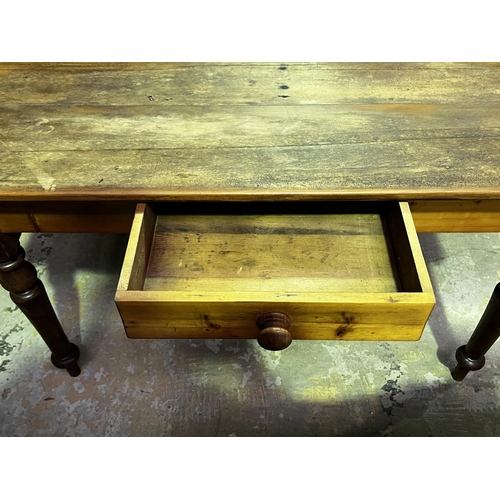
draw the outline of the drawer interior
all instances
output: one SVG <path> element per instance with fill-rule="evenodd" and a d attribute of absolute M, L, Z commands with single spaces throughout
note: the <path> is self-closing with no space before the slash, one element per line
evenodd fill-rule
<path fill-rule="evenodd" d="M 158 215 L 149 260 L 145 273 L 144 290 L 208 291 L 216 289 L 223 291 L 238 291 L 325 292 L 388 292 L 403 291 L 395 259 L 386 218 L 379 213 L 363 213 L 329 214 L 316 214 L 234 215 Z"/>

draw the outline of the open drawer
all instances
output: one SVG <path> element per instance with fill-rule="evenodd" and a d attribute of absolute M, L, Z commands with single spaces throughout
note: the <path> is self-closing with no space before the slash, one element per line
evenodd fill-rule
<path fill-rule="evenodd" d="M 408 204 L 404 202 L 362 203 L 341 202 L 263 203 L 172 203 L 155 205 L 138 204 L 115 299 L 128 337 L 140 338 L 255 338 L 265 348 L 275 350 L 285 348 L 293 339 L 340 340 L 418 340 L 435 303 L 434 296 Z"/>

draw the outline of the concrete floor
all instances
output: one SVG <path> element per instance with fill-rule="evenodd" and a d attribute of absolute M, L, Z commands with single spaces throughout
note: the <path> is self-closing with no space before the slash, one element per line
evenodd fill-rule
<path fill-rule="evenodd" d="M 113 298 L 127 241 L 127 235 L 70 235 L 28 234 L 21 237 L 28 257 L 36 266 L 70 339 L 81 346 L 82 375 L 74 379 L 51 365 L 47 348 L 24 316 L 11 302 L 6 291 L 0 289 L 0 436 L 500 436 L 500 342 L 491 349 L 485 367 L 458 384 L 449 376 L 457 346 L 466 342 L 485 308 L 495 284 L 500 280 L 500 234 L 489 234 L 433 234 L 419 235 L 438 301 L 420 342 L 295 342 L 286 350 L 275 353 L 262 350 L 255 341 L 131 340 L 126 338 Z"/>

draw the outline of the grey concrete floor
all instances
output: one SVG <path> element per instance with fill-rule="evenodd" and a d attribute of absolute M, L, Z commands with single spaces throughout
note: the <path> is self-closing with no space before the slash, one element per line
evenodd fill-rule
<path fill-rule="evenodd" d="M 21 237 L 29 260 L 35 264 L 70 339 L 81 347 L 82 374 L 74 379 L 51 365 L 47 348 L 22 313 L 11 303 L 6 291 L 0 289 L 0 436 L 500 436 L 500 342 L 491 349 L 485 367 L 458 384 L 449 376 L 457 346 L 466 342 L 485 308 L 495 284 L 500 280 L 500 234 L 422 234 L 420 239 L 438 302 L 419 342 L 293 342 L 289 349 L 274 353 L 262 350 L 255 341 L 183 340 L 131 340 L 126 337 L 113 298 L 127 241 L 126 235 L 76 235 L 26 234 Z"/>

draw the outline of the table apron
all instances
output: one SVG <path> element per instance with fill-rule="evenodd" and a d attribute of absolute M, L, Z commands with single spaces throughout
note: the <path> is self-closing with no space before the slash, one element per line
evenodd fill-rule
<path fill-rule="evenodd" d="M 137 202 L 133 201 L 82 201 L 0 202 L 0 232 L 8 233 L 27 232 L 70 233 L 129 233 Z M 500 200 L 409 200 L 417 232 L 500 232 Z"/>

